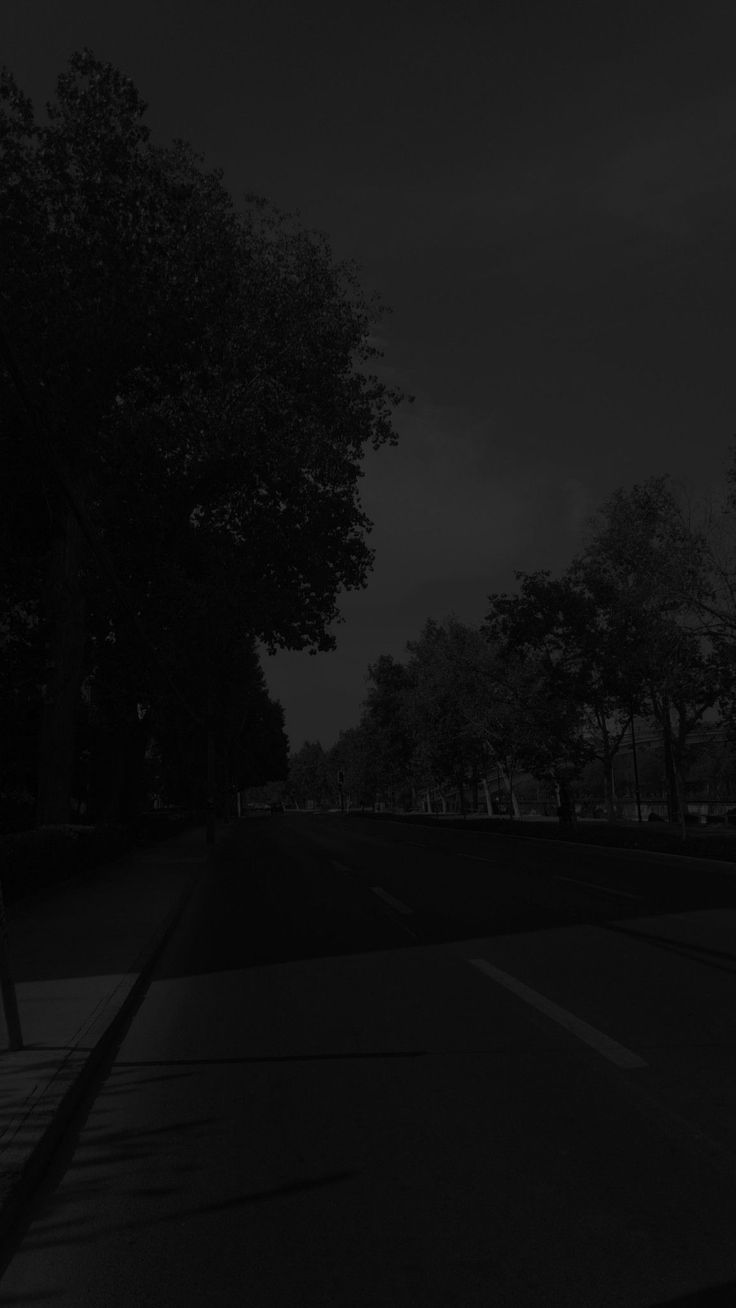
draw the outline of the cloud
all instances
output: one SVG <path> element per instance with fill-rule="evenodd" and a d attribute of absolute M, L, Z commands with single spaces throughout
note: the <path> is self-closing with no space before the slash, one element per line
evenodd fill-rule
<path fill-rule="evenodd" d="M 645 227 L 679 236 L 689 235 L 704 216 L 729 198 L 732 205 L 736 190 L 733 177 L 734 149 L 736 142 L 736 96 L 729 94 L 710 97 L 677 112 L 652 118 L 637 126 L 635 136 L 631 135 L 600 167 L 591 195 L 605 212 Z"/>
<path fill-rule="evenodd" d="M 549 560 L 548 541 L 559 542 L 559 555 L 548 566 L 564 566 L 594 505 L 593 491 L 575 474 L 560 477 L 554 449 L 525 462 L 517 449 L 507 450 L 500 422 L 493 416 L 483 417 L 456 407 L 419 402 L 400 424 L 400 446 L 369 455 L 360 491 L 364 506 L 375 527 L 370 540 L 377 554 L 370 585 L 372 602 L 399 602 L 416 593 L 419 584 L 428 595 L 433 589 L 447 597 L 455 579 L 465 590 L 467 577 L 485 577 L 489 586 L 514 586 L 514 569 L 540 566 L 540 554 Z"/>
<path fill-rule="evenodd" d="M 580 536 L 587 522 L 594 512 L 597 506 L 597 502 L 590 487 L 574 477 L 569 477 L 563 481 L 561 488 L 565 510 L 565 524 L 570 532 L 575 536 Z"/>

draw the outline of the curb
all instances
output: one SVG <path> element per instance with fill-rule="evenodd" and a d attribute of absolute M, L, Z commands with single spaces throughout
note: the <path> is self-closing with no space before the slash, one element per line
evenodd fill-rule
<path fill-rule="evenodd" d="M 39 1117 L 39 1134 L 22 1161 L 16 1174 L 7 1180 L 7 1188 L 0 1196 L 0 1279 L 15 1250 L 9 1246 L 17 1234 L 40 1182 L 74 1115 L 90 1089 L 98 1072 L 124 1033 L 142 999 L 151 975 L 162 953 L 178 924 L 194 892 L 212 867 L 209 859 L 204 870 L 194 877 L 181 894 L 178 901 L 138 955 L 139 970 L 129 972 L 79 1030 L 78 1037 L 92 1041 L 92 1047 L 82 1056 L 77 1048 L 70 1050 L 64 1061 L 45 1084 L 25 1115 L 25 1123 Z M 109 1011 L 119 998 L 116 1010 L 111 1017 Z M 54 1103 L 54 1089 L 62 1091 Z"/>

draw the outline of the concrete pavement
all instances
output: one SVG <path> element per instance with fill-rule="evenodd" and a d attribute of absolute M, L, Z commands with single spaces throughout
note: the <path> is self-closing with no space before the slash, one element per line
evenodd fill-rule
<path fill-rule="evenodd" d="M 716 1284 L 736 1303 L 734 1058 L 733 947 L 736 907 L 631 917 L 555 924 L 550 879 L 539 879 L 546 925 L 529 931 L 520 917 L 505 931 L 504 885 L 511 881 L 522 902 L 530 884 L 531 841 L 509 866 L 501 841 L 490 880 L 488 850 L 475 857 L 476 835 L 456 836 L 452 865 L 438 833 L 431 846 L 405 826 L 301 819 L 235 826 L 233 839 L 218 840 L 217 874 L 209 877 L 203 836 L 144 851 L 123 878 L 116 864 L 97 882 L 69 888 L 39 937 L 40 900 L 13 923 L 17 944 L 36 934 L 33 968 L 21 981 L 22 1006 L 31 1024 L 34 991 L 51 1022 L 51 988 L 59 1004 L 103 978 L 107 996 L 126 984 L 131 945 L 154 931 L 172 891 L 195 881 L 178 928 L 104 1040 L 104 1062 L 55 1166 L 34 1200 L 32 1218 L 3 1276 L 2 1303 L 63 1302 L 73 1308 L 141 1304 L 180 1303 L 322 1305 L 549 1304 L 646 1308 Z M 454 938 L 453 898 L 465 902 L 482 880 L 502 912 L 487 936 Z M 450 917 L 441 939 L 409 949 L 379 888 L 430 928 L 441 898 Z M 65 1048 L 69 1075 L 77 1075 L 74 1054 L 92 1058 L 95 1016 L 90 1007 Z M 583 895 L 568 873 L 595 876 L 592 853 L 581 850 L 553 895 Z M 38 1056 L 58 1054 L 49 1035 Z"/>
<path fill-rule="evenodd" d="M 9 1305 L 49 1302 L 81 1308 L 206 1304 L 331 1308 L 559 1305 L 563 1308 L 650 1308 L 685 1294 L 736 1303 L 736 1155 L 733 937 L 736 909 L 546 927 L 406 947 L 399 933 L 379 930 L 377 884 L 416 905 L 432 879 L 463 899 L 471 880 L 424 846 L 405 839 L 406 827 L 356 826 L 302 818 L 238 829 L 211 877 L 202 878 L 150 979 L 143 1000 L 110 1058 L 83 1124 L 74 1132 L 2 1280 L 0 1302 Z"/>
<path fill-rule="evenodd" d="M 205 874 L 211 859 L 203 830 L 196 827 L 165 841 L 138 849 L 97 870 L 93 875 L 38 892 L 7 910 L 8 945 L 20 1016 L 23 1049 L 10 1053 L 4 1017 L 0 1017 L 0 1255 L 75 1110 L 140 999 L 152 967 L 177 922 L 196 883 Z"/>

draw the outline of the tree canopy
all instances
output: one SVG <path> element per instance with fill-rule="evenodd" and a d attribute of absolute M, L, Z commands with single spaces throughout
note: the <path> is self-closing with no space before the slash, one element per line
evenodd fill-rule
<path fill-rule="evenodd" d="M 635 731 L 642 729 L 648 745 L 659 736 L 661 757 L 644 752 L 640 771 L 649 786 L 665 772 L 669 819 L 686 821 L 685 777 L 696 756 L 703 771 L 703 744 L 717 762 L 719 778 L 729 773 L 714 743 L 712 714 L 717 711 L 727 726 L 734 721 L 734 624 L 727 553 L 716 558 L 713 538 L 693 524 L 668 477 L 655 477 L 640 485 L 616 490 L 590 522 L 583 549 L 562 574 L 517 572 L 515 592 L 491 594 L 484 623 L 475 628 L 452 616 L 441 622 L 428 618 L 417 638 L 407 642 L 404 662 L 383 654 L 370 667 L 361 720 L 350 739 L 353 775 L 364 777 L 375 800 L 406 807 L 455 791 L 462 809 L 466 786 L 483 784 L 490 812 L 488 777 L 503 778 L 515 813 L 519 809 L 511 778 L 523 772 L 555 789 L 559 818 L 574 821 L 577 796 L 602 782 L 609 820 L 618 816 L 614 763 L 622 750 L 636 749 Z M 728 503 L 718 539 L 721 543 L 734 505 Z"/>
<path fill-rule="evenodd" d="M 0 81 L 0 393 L 5 417 L 0 452 L 11 509 L 2 541 L 9 549 L 0 579 L 4 637 L 26 663 L 40 662 L 38 724 L 29 705 L 26 724 L 39 733 L 39 821 L 62 820 L 69 803 L 81 685 L 91 676 L 111 711 L 133 723 L 137 704 L 161 699 L 163 683 L 179 687 L 179 710 L 204 717 L 207 697 L 199 672 L 203 660 L 216 679 L 220 654 L 258 637 L 269 647 L 332 649 L 339 591 L 364 586 L 373 561 L 359 489 L 363 451 L 396 441 L 391 413 L 403 397 L 369 370 L 379 353 L 370 336 L 385 307 L 362 291 L 357 266 L 333 260 L 327 239 L 256 196 L 237 206 L 222 180 L 186 143 L 154 144 L 145 121 L 146 106 L 130 79 L 86 50 L 73 55 L 43 122 L 7 70 Z M 20 710 L 18 702 L 4 707 L 10 721 Z"/>

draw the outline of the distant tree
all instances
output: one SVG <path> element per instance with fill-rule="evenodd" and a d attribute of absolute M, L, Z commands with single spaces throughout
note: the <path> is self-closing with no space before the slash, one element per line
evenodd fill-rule
<path fill-rule="evenodd" d="M 522 586 L 518 594 L 492 594 L 484 627 L 497 652 L 499 667 L 498 678 L 508 704 L 508 729 L 516 758 L 537 777 L 551 781 L 560 791 L 560 820 L 571 823 L 575 818 L 573 791 L 575 781 L 595 753 L 587 719 L 586 693 L 591 691 L 591 672 L 584 648 L 576 640 L 584 614 L 579 599 L 565 583 L 555 583 L 547 573 L 517 574 Z"/>
<path fill-rule="evenodd" d="M 704 549 L 709 584 L 704 588 L 699 569 L 695 575 L 686 572 L 681 584 L 682 598 L 687 600 L 697 611 L 704 631 L 715 641 L 725 647 L 736 647 L 736 439 L 731 443 L 725 474 L 724 493 L 718 502 L 710 504 L 701 509 L 697 533 Z M 685 524 L 687 530 L 693 530 L 688 519 Z M 682 519 L 686 515 L 678 503 Z"/>
<path fill-rule="evenodd" d="M 320 742 L 305 741 L 301 748 L 290 757 L 287 780 L 287 792 L 297 807 L 302 808 L 309 806 L 320 808 L 336 807 L 337 788 L 336 779 L 332 776 L 326 752 Z"/>
<path fill-rule="evenodd" d="M 483 783 L 488 803 L 487 773 L 492 761 L 506 774 L 507 756 L 505 729 L 505 707 L 497 687 L 495 652 L 483 633 L 451 615 L 441 623 L 431 619 L 426 622 L 418 639 L 407 644 L 410 656 L 407 666 L 411 687 L 410 701 L 415 743 L 413 764 L 416 778 L 423 786 L 450 785 L 457 789 L 462 810 L 465 804 L 465 782 L 469 781 L 477 795 L 478 785 Z"/>
<path fill-rule="evenodd" d="M 557 579 L 548 572 L 516 573 L 521 588 L 516 595 L 495 596 L 489 628 L 515 651 L 538 656 L 549 677 L 551 691 L 560 700 L 568 699 L 580 714 L 580 731 L 589 737 L 592 755 L 602 762 L 605 798 L 609 820 L 614 820 L 613 762 L 625 736 L 633 711 L 638 705 L 639 685 L 624 657 L 628 633 L 600 609 L 581 569 L 572 569 Z"/>
<path fill-rule="evenodd" d="M 700 514 L 700 534 L 705 539 L 709 586 L 705 588 L 688 577 L 687 598 L 693 606 L 703 633 L 712 648 L 719 672 L 719 708 L 727 729 L 731 749 L 736 743 L 736 440 L 730 446 L 723 498 Z"/>
<path fill-rule="evenodd" d="M 686 779 L 688 787 L 697 791 L 701 797 L 714 800 L 731 801 L 736 794 L 736 759 L 728 723 L 718 722 L 709 725 L 706 736 L 691 750 Z"/>
<path fill-rule="evenodd" d="M 363 739 L 367 748 L 367 770 L 375 785 L 375 797 L 392 806 L 405 806 L 410 803 L 411 785 L 410 776 L 412 759 L 415 746 L 409 699 L 410 689 L 410 678 L 406 667 L 391 655 L 381 655 L 368 669 L 367 677 L 368 689 L 363 705 L 360 725 Z"/>
<path fill-rule="evenodd" d="M 377 779 L 371 767 L 371 755 L 368 737 L 364 726 L 359 725 L 341 731 L 336 742 L 328 753 L 327 758 L 329 774 L 335 780 L 341 771 L 344 778 L 344 801 L 354 807 L 373 807 L 375 801 L 377 786 Z"/>
<path fill-rule="evenodd" d="M 709 596 L 711 582 L 706 541 L 684 519 L 667 477 L 658 477 L 628 491 L 617 490 L 594 519 L 586 547 L 575 564 L 575 574 L 594 599 L 601 623 L 618 636 L 620 656 L 638 696 L 648 704 L 648 712 L 662 731 L 668 790 L 669 820 L 684 822 L 685 811 L 682 779 L 689 737 L 718 699 L 722 678 L 717 650 L 703 632 L 697 614 L 696 598 Z"/>
<path fill-rule="evenodd" d="M 467 782 L 476 793 L 481 783 L 490 806 L 487 778 L 490 764 L 501 773 L 518 812 L 509 777 L 513 762 L 508 703 L 497 680 L 496 653 L 484 633 L 451 616 L 442 623 L 429 619 L 416 640 L 407 642 L 407 662 L 383 654 L 368 670 L 368 688 L 359 725 L 346 739 L 352 753 L 359 756 L 365 792 L 391 805 L 416 806 L 430 790 L 456 789 L 463 807 Z"/>

